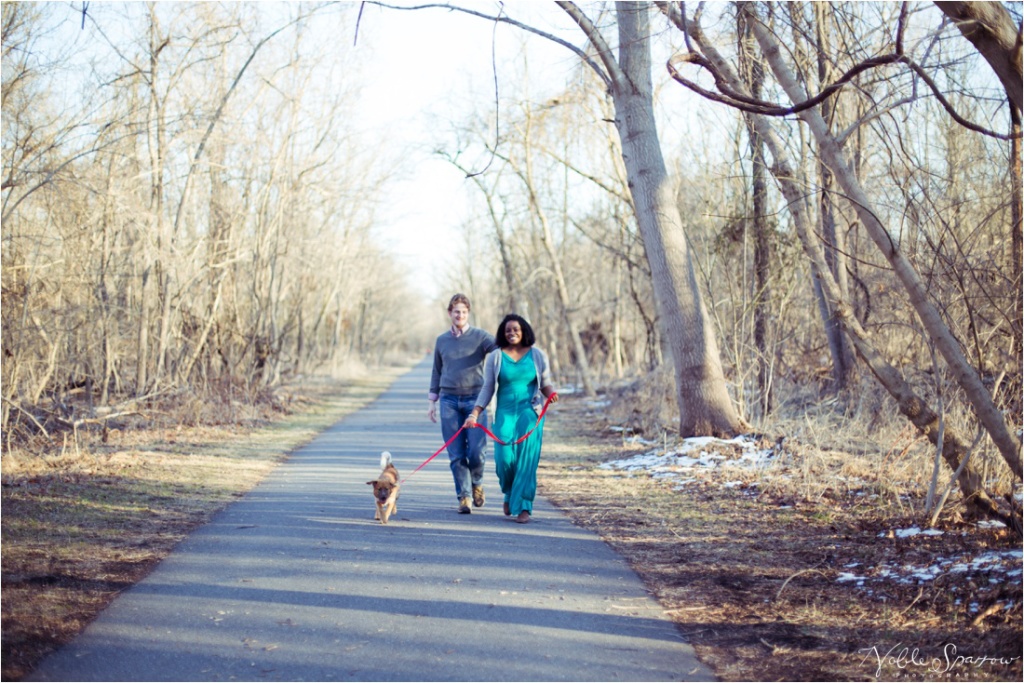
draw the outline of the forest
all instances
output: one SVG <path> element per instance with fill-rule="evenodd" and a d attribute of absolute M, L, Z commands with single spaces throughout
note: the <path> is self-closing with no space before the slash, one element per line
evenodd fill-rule
<path fill-rule="evenodd" d="M 472 299 L 472 324 L 490 331 L 513 310 L 530 320 L 573 421 L 553 427 L 550 470 L 580 483 L 556 494 L 579 524 L 595 526 L 640 568 L 667 610 L 688 614 L 683 575 L 728 624 L 759 618 L 742 669 L 717 661 L 724 678 L 861 676 L 863 661 L 814 668 L 834 651 L 803 643 L 804 631 L 834 618 L 853 657 L 870 633 L 945 637 L 952 627 L 964 644 L 1011 657 L 1019 681 L 1023 296 L 1021 113 L 1023 88 L 1021 2 L 716 2 L 716 3 L 2 2 L 2 179 L 0 182 L 0 464 L 3 470 L 4 680 L 21 677 L 212 511 L 252 484 L 277 461 L 242 438 L 344 383 L 362 401 L 429 353 L 457 291 Z M 775 464 L 731 484 L 656 490 L 601 476 L 633 449 L 697 438 L 744 438 L 768 447 Z M 963 604 L 959 573 L 928 584 L 889 582 L 893 603 L 848 595 L 849 569 L 871 556 L 887 572 L 892 556 L 953 564 L 956 554 L 971 573 Z M 787 550 L 760 561 L 770 579 L 751 571 L 729 580 L 771 591 L 764 604 L 711 579 L 755 546 L 708 542 L 705 571 L 687 575 L 695 538 L 719 539 L 760 521 Z M 685 542 L 672 525 L 633 519 L 638 487 L 680 529 L 697 520 Z M 997 549 L 1003 580 L 977 569 Z"/>
<path fill-rule="evenodd" d="M 1020 4 L 1016 3 L 768 3 L 551 6 L 536 15 L 561 13 L 562 27 L 467 8 L 483 32 L 501 30 L 559 45 L 572 62 L 559 89 L 532 87 L 538 70 L 524 41 L 518 54 L 494 69 L 494 87 L 438 128 L 434 154 L 460 171 L 474 213 L 456 226 L 458 259 L 440 275 L 446 293 L 429 302 L 373 231 L 402 160 L 378 154 L 384 132 L 346 126 L 373 61 L 359 50 L 359 18 L 400 13 L 386 4 L 127 3 L 97 8 L 73 4 L 3 4 L 3 180 L 2 185 L 3 451 L 54 447 L 56 433 L 98 430 L 141 405 L 198 396 L 211 405 L 257 401 L 287 377 L 425 352 L 451 290 L 471 295 L 480 327 L 514 309 L 533 319 L 561 382 L 588 394 L 627 384 L 659 400 L 630 426 L 640 431 L 727 435 L 770 430 L 772 418 L 825 402 L 868 430 L 904 419 L 926 436 L 935 466 L 929 502 L 952 480 L 972 506 L 1019 529 L 1021 346 Z M 314 26 L 334 23 L 327 37 Z"/>

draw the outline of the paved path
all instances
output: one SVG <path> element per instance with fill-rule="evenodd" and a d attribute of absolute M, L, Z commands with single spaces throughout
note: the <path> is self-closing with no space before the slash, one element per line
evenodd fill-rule
<path fill-rule="evenodd" d="M 471 515 L 458 515 L 445 453 L 406 482 L 396 518 L 386 527 L 374 522 L 370 489 L 364 482 L 377 476 L 380 451 L 389 450 L 404 477 L 442 444 L 439 428 L 425 418 L 429 366 L 425 361 L 400 379 L 375 402 L 332 427 L 277 468 L 264 483 L 191 535 L 143 581 L 119 597 L 77 640 L 42 663 L 31 679 L 88 681 L 223 680 L 529 681 L 706 680 L 712 678 L 625 562 L 593 534 L 580 529 L 544 500 L 537 500 L 533 524 L 517 525 L 504 516 L 491 460 L 485 482 L 490 501 Z"/>

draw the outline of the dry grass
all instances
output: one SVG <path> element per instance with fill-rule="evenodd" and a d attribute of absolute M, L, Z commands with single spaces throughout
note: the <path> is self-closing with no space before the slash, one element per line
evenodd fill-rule
<path fill-rule="evenodd" d="M 384 368 L 345 380 L 311 379 L 287 386 L 254 402 L 228 396 L 225 401 L 182 400 L 175 411 L 167 399 L 105 433 L 80 431 L 77 440 L 55 439 L 53 445 L 35 444 L 39 451 L 20 450 L 4 454 L 2 480 L 2 679 L 15 681 L 26 675 L 43 656 L 71 639 L 120 592 L 145 576 L 186 534 L 253 487 L 290 452 L 345 415 L 369 403 L 407 367 Z"/>
<path fill-rule="evenodd" d="M 614 407 L 591 408 L 582 398 L 567 397 L 548 424 L 540 479 L 542 492 L 583 526 L 594 530 L 629 560 L 702 659 L 724 680 L 1021 680 L 1021 574 L 1011 581 L 991 585 L 983 572 L 947 573 L 928 582 L 872 580 L 864 585 L 836 580 L 845 567 L 925 566 L 941 557 L 975 557 L 991 550 L 1021 547 L 1002 530 L 980 530 L 949 514 L 943 518 L 944 535 L 889 538 L 885 531 L 919 522 L 921 504 L 909 465 L 892 463 L 891 448 L 879 447 L 864 437 L 852 450 L 834 426 L 785 441 L 789 454 L 760 472 L 720 468 L 698 475 L 698 481 L 679 490 L 644 473 L 631 476 L 597 467 L 601 462 L 621 459 L 651 447 L 635 446 L 609 430 L 608 414 L 621 417 Z M 952 645 L 960 655 L 1002 658 L 1006 661 L 947 660 Z M 729 489 L 721 484 L 742 476 L 748 485 Z M 914 437 L 897 433 L 896 450 Z M 846 451 L 830 450 L 829 441 L 847 445 Z"/>

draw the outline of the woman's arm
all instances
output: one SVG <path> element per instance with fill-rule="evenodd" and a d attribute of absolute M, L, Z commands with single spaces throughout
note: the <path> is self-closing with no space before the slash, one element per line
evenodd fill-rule
<path fill-rule="evenodd" d="M 475 425 L 476 421 L 479 416 L 490 402 L 495 390 L 500 350 L 494 350 L 484 359 L 484 383 L 475 402 L 474 408 L 463 424 L 464 427 L 471 427 Z"/>
<path fill-rule="evenodd" d="M 484 408 L 479 406 L 475 406 L 465 421 L 463 427 L 472 427 L 476 425 L 478 417 L 482 413 Z"/>
<path fill-rule="evenodd" d="M 534 347 L 538 353 L 537 366 L 538 381 L 540 385 L 540 390 L 544 397 L 553 403 L 558 401 L 558 396 L 553 386 L 550 382 L 550 370 L 547 356 L 541 349 Z"/>

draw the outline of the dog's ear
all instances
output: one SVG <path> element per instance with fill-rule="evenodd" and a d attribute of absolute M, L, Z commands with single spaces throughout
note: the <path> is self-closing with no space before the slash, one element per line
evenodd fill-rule
<path fill-rule="evenodd" d="M 374 481 L 367 481 L 366 484 L 371 485 L 371 486 L 378 482 Z"/>

